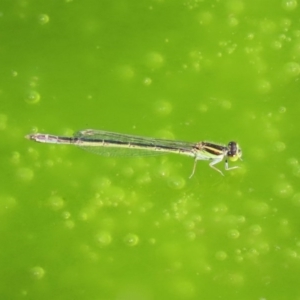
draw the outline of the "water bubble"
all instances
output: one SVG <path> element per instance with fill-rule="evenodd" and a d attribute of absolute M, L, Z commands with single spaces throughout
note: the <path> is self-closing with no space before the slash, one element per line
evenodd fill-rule
<path fill-rule="evenodd" d="M 64 206 L 64 200 L 59 196 L 52 196 L 48 199 L 48 203 L 51 208 L 56 211 L 62 209 Z"/>
<path fill-rule="evenodd" d="M 229 13 L 234 14 L 238 14 L 245 10 L 244 9 L 245 6 L 244 1 L 240 0 L 230 0 L 226 2 L 227 10 L 228 8 Z"/>
<path fill-rule="evenodd" d="M 34 176 L 34 172 L 31 169 L 27 168 L 20 168 L 17 172 L 17 176 L 21 179 L 25 181 L 30 181 L 32 180 Z"/>
<path fill-rule="evenodd" d="M 156 170 L 159 177 L 163 178 L 167 178 L 169 177 L 171 173 L 171 169 L 169 165 L 170 164 L 160 164 Z"/>
<path fill-rule="evenodd" d="M 276 40 L 272 42 L 272 45 L 273 49 L 278 50 L 280 50 L 282 47 L 283 46 L 281 41 Z"/>
<path fill-rule="evenodd" d="M 246 217 L 242 215 L 240 215 L 236 217 L 236 222 L 241 224 L 246 222 Z"/>
<path fill-rule="evenodd" d="M 228 212 L 228 208 L 226 204 L 222 203 L 219 204 L 213 207 L 213 212 L 220 214 L 224 214 Z"/>
<path fill-rule="evenodd" d="M 295 194 L 292 198 L 292 203 L 297 206 L 300 206 L 300 193 Z"/>
<path fill-rule="evenodd" d="M 227 110 L 231 109 L 232 105 L 232 103 L 228 100 L 221 100 L 219 103 L 222 108 Z"/>
<path fill-rule="evenodd" d="M 187 236 L 188 240 L 193 241 L 195 240 L 197 236 L 195 232 L 191 231 L 187 233 Z"/>
<path fill-rule="evenodd" d="M 107 177 L 97 177 L 95 178 L 94 178 L 92 182 L 92 186 L 94 189 L 102 191 L 107 189 L 107 188 L 111 186 L 111 180 Z"/>
<path fill-rule="evenodd" d="M 258 255 L 259 257 L 259 253 L 257 249 L 255 248 L 250 248 L 247 253 L 247 258 L 250 259 L 255 259 Z"/>
<path fill-rule="evenodd" d="M 37 160 L 39 156 L 39 153 L 36 148 L 35 150 L 34 148 L 30 147 L 27 151 L 31 158 L 34 158 L 32 159 Z"/>
<path fill-rule="evenodd" d="M 126 177 L 130 177 L 129 178 L 133 176 L 135 173 L 134 169 L 130 166 L 125 166 L 127 167 L 122 168 L 122 175 Z"/>
<path fill-rule="evenodd" d="M 291 184 L 287 182 L 278 182 L 274 187 L 274 191 L 276 195 L 282 198 L 286 198 L 292 196 L 294 190 Z"/>
<path fill-rule="evenodd" d="M 181 189 L 185 186 L 186 182 L 183 178 L 182 176 L 171 176 L 170 178 L 169 176 L 168 182 L 168 186 L 172 188 L 177 190 Z"/>
<path fill-rule="evenodd" d="M 160 53 L 154 52 L 152 52 L 147 55 L 147 57 L 146 62 L 149 68 L 150 67 L 152 69 L 156 69 L 160 68 L 163 64 L 164 63 L 164 59 L 162 55 Z"/>
<path fill-rule="evenodd" d="M 174 283 L 174 289 L 173 293 L 177 296 L 174 298 L 185 299 L 195 299 L 195 293 L 196 287 L 193 282 L 188 281 L 183 279 L 182 279 L 175 282 Z"/>
<path fill-rule="evenodd" d="M 299 162 L 297 158 L 293 157 L 292 157 L 288 159 L 287 162 L 290 166 L 294 167 L 299 165 Z"/>
<path fill-rule="evenodd" d="M 295 251 L 291 249 L 287 249 L 289 250 L 286 250 L 286 255 L 290 258 L 294 259 L 298 259 L 299 257 L 299 256 L 298 252 Z"/>
<path fill-rule="evenodd" d="M 117 73 L 118 71 L 120 78 L 126 80 L 130 80 L 134 78 L 135 74 L 135 72 L 132 66 L 128 65 L 124 65 L 126 66 L 122 66 L 118 69 Z"/>
<path fill-rule="evenodd" d="M 258 248 L 260 253 L 263 254 L 265 254 L 269 252 L 271 248 L 269 244 L 265 242 L 261 242 L 257 244 L 257 248 Z"/>
<path fill-rule="evenodd" d="M 262 230 L 261 226 L 260 226 L 256 224 L 254 226 L 253 224 L 250 228 L 250 231 L 252 235 L 259 235 L 262 231 Z"/>
<path fill-rule="evenodd" d="M 135 234 L 129 233 L 131 234 L 127 234 L 124 238 L 124 241 L 126 245 L 131 246 L 136 246 L 139 242 L 139 237 Z"/>
<path fill-rule="evenodd" d="M 20 160 L 21 156 L 19 152 L 15 151 L 14 153 L 13 151 L 11 158 L 11 162 L 16 165 L 20 163 Z"/>
<path fill-rule="evenodd" d="M 259 216 L 263 216 L 270 212 L 269 211 L 270 209 L 268 204 L 264 202 L 253 201 L 249 206 L 250 210 L 252 211 L 254 215 Z"/>
<path fill-rule="evenodd" d="M 37 87 L 39 82 L 39 77 L 35 76 L 32 76 L 29 81 L 29 86 L 33 89 Z"/>
<path fill-rule="evenodd" d="M 145 86 L 150 86 L 152 83 L 152 79 L 148 77 L 144 79 L 143 82 Z"/>
<path fill-rule="evenodd" d="M 41 267 L 39 266 L 35 266 L 37 267 L 33 267 L 30 271 L 31 276 L 35 279 L 38 279 L 39 280 L 43 278 L 45 274 L 45 270 Z"/>
<path fill-rule="evenodd" d="M 244 281 L 244 276 L 242 274 L 236 273 L 232 273 L 228 275 L 228 279 L 229 283 L 236 286 L 240 286 L 243 285 L 245 280 Z"/>
<path fill-rule="evenodd" d="M 38 16 L 38 20 L 41 25 L 47 24 L 48 23 L 50 19 L 48 15 L 46 14 L 41 14 Z"/>
<path fill-rule="evenodd" d="M 112 240 L 111 234 L 108 232 L 105 231 L 101 232 L 97 234 L 96 235 L 96 240 L 99 246 L 103 247 L 105 246 L 109 246 L 107 245 L 111 244 Z"/>
<path fill-rule="evenodd" d="M 11 196 L 1 196 L 0 199 L 0 213 L 3 213 L 8 211 L 15 207 L 17 204 L 17 202 L 15 198 Z"/>
<path fill-rule="evenodd" d="M 2 130 L 6 129 L 7 125 L 7 119 L 8 119 L 6 115 L 2 114 L 0 114 L 0 130 Z"/>
<path fill-rule="evenodd" d="M 75 222 L 71 220 L 66 220 L 64 223 L 65 227 L 69 229 L 73 229 L 75 226 Z"/>
<path fill-rule="evenodd" d="M 263 94 L 269 93 L 271 89 L 271 83 L 267 80 L 263 79 L 259 81 L 257 85 L 258 91 Z"/>
<path fill-rule="evenodd" d="M 238 25 L 239 24 L 239 20 L 233 16 L 229 16 L 229 18 L 228 22 L 229 26 L 233 27 Z"/>
<path fill-rule="evenodd" d="M 198 109 L 201 113 L 206 113 L 208 110 L 208 106 L 204 104 L 199 104 Z"/>
<path fill-rule="evenodd" d="M 195 223 L 192 221 L 188 221 L 185 223 L 185 227 L 190 230 L 194 229 L 195 227 Z"/>
<path fill-rule="evenodd" d="M 151 245 L 155 245 L 156 243 L 156 239 L 154 238 L 150 238 L 149 241 L 150 246 Z"/>
<path fill-rule="evenodd" d="M 282 6 L 285 10 L 290 11 L 294 10 L 297 6 L 297 0 L 283 0 L 282 2 Z"/>
<path fill-rule="evenodd" d="M 251 32 L 249 33 L 248 34 L 246 37 L 248 40 L 253 40 L 255 38 L 255 34 Z"/>
<path fill-rule="evenodd" d="M 168 101 L 162 100 L 155 102 L 155 110 L 158 114 L 162 116 L 166 116 L 170 114 L 171 113 L 173 108 L 171 103 Z"/>
<path fill-rule="evenodd" d="M 285 150 L 286 148 L 286 147 L 285 143 L 281 142 L 276 142 L 275 145 L 275 149 L 277 152 L 281 152 Z"/>
<path fill-rule="evenodd" d="M 295 77 L 299 75 L 300 73 L 300 65 L 298 63 L 294 62 L 290 62 L 288 63 L 284 66 L 285 72 L 287 75 L 291 77 Z"/>
<path fill-rule="evenodd" d="M 279 112 L 281 113 L 285 113 L 286 111 L 286 107 L 282 106 L 279 108 Z"/>
<path fill-rule="evenodd" d="M 209 25 L 213 20 L 213 16 L 211 12 L 205 11 L 207 12 L 201 12 L 203 13 L 199 14 L 198 19 L 198 23 L 199 21 L 200 25 Z"/>
<path fill-rule="evenodd" d="M 295 57 L 299 59 L 300 55 L 300 43 L 298 42 L 299 43 L 295 43 L 295 46 L 294 44 L 292 55 L 293 53 L 293 57 Z M 298 37 L 297 37 L 298 39 L 300 38 Z M 299 33 L 300 35 L 300 30 Z"/>
<path fill-rule="evenodd" d="M 217 260 L 222 261 L 226 260 L 228 256 L 226 252 L 224 251 L 218 251 L 215 256 Z"/>
<path fill-rule="evenodd" d="M 267 33 L 271 33 L 275 32 L 276 28 L 277 28 L 277 24 L 269 19 L 265 18 L 260 22 L 260 27 L 263 32 Z"/>
<path fill-rule="evenodd" d="M 32 90 L 33 91 L 28 92 L 26 96 L 25 101 L 29 104 L 35 104 L 39 102 L 41 97 L 40 98 L 40 94 L 36 91 Z"/>
<path fill-rule="evenodd" d="M 63 212 L 62 215 L 63 219 L 67 219 L 65 220 L 70 219 L 71 215 L 71 213 L 67 211 Z"/>
<path fill-rule="evenodd" d="M 239 231 L 235 229 L 230 229 L 232 230 L 229 230 L 227 234 L 229 238 L 234 239 L 235 239 L 239 238 L 240 234 L 240 233 Z"/>

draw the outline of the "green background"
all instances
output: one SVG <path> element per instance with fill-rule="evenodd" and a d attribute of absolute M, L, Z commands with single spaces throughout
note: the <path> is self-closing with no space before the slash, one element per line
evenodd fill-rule
<path fill-rule="evenodd" d="M 299 222 L 300 198 L 299 184 L 300 38 L 299 6 L 296 0 L 272 1 L 245 0 L 203 1 L 198 0 L 92 1 L 69 0 L 51 1 L 16 0 L 2 2 L 0 13 L 1 34 L 0 39 L 0 133 L 1 137 L 0 208 L 0 294 L 3 299 L 255 299 L 299 299 L 300 255 Z M 226 144 L 231 140 L 237 140 L 243 149 L 243 161 L 231 163 L 241 167 L 222 176 L 210 168 L 206 162 L 199 161 L 194 177 L 189 180 L 193 159 L 172 155 L 135 158 L 125 157 L 107 158 L 90 154 L 74 147 L 39 144 L 26 140 L 25 135 L 34 132 L 68 135 L 87 127 L 144 136 L 191 141 L 209 140 Z M 223 162 L 217 166 L 223 170 Z"/>

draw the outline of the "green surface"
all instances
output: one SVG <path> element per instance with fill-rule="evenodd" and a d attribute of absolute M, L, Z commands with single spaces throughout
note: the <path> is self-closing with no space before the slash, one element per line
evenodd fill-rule
<path fill-rule="evenodd" d="M 0 131 L 1 136 L 0 245 L 0 294 L 3 299 L 241 299 L 299 299 L 300 253 L 299 228 L 300 199 L 299 182 L 300 36 L 299 7 L 296 0 L 272 1 L 199 1 L 195 0 L 177 1 L 24 1 L 5 1 L 1 7 Z M 224 143 L 237 139 L 243 150 L 243 161 L 231 163 L 242 168 L 228 172 L 222 177 L 204 162 L 199 162 L 194 177 L 188 180 L 193 164 L 192 159 L 173 155 L 136 158 L 107 158 L 90 154 L 74 147 L 38 144 L 24 139 L 24 135 L 33 132 L 72 135 L 76 130 L 92 128 L 153 137 L 193 141 L 210 140 Z"/>

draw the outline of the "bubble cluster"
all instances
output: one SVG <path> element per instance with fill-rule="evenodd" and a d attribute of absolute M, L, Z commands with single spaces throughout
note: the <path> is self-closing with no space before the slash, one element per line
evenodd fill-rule
<path fill-rule="evenodd" d="M 282 2 L 282 6 L 285 10 L 290 11 L 294 10 L 295 9 L 296 9 L 298 2 L 297 4 L 297 0 L 283 0 Z"/>

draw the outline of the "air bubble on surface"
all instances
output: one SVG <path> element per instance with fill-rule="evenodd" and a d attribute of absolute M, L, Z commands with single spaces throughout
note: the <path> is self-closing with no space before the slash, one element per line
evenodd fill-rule
<path fill-rule="evenodd" d="M 297 1 L 298 0 L 283 0 L 282 2 L 282 6 L 285 10 L 290 11 L 292 11 L 296 9 L 298 4 Z"/>
<path fill-rule="evenodd" d="M 45 275 L 45 271 L 42 267 L 38 266 L 36 266 L 30 269 L 30 273 L 32 277 L 33 278 L 38 280 L 42 279 Z"/>
<path fill-rule="evenodd" d="M 24 181 L 30 181 L 32 180 L 34 176 L 34 172 L 31 169 L 27 168 L 20 168 L 17 172 L 17 174 L 18 178 Z"/>
<path fill-rule="evenodd" d="M 56 211 L 62 209 L 64 207 L 64 203 L 65 204 L 63 199 L 59 196 L 54 195 L 56 196 L 52 196 L 48 199 L 48 203 L 51 208 Z"/>
<path fill-rule="evenodd" d="M 35 90 L 31 90 L 31 91 L 27 93 L 25 100 L 28 104 L 35 104 L 39 102 L 41 98 L 40 94 L 36 91 Z"/>
<path fill-rule="evenodd" d="M 146 77 L 145 79 L 144 77 L 143 84 L 146 86 L 150 86 L 152 83 L 152 79 L 148 77 Z"/>
<path fill-rule="evenodd" d="M 224 251 L 218 251 L 215 256 L 217 260 L 222 261 L 226 260 L 228 256 L 226 252 Z"/>
<path fill-rule="evenodd" d="M 300 73 L 300 64 L 296 62 L 290 62 L 286 64 L 285 63 L 284 69 L 286 74 L 290 77 L 295 77 L 299 75 Z"/>
<path fill-rule="evenodd" d="M 163 58 L 162 54 L 161 54 L 157 52 L 151 52 L 147 54 L 146 62 L 149 68 L 153 69 L 157 69 L 161 67 L 162 66 L 164 62 L 164 58 Z"/>
<path fill-rule="evenodd" d="M 2 114 L 0 114 L 0 130 L 2 130 L 6 129 L 7 125 L 7 121 L 8 119 L 6 115 Z"/>
<path fill-rule="evenodd" d="M 157 101 L 154 105 L 155 110 L 157 113 L 158 114 L 162 116 L 166 116 L 170 114 L 172 111 L 173 107 L 171 103 L 171 102 L 164 100 L 159 100 L 161 101 Z"/>
<path fill-rule="evenodd" d="M 110 233 L 106 231 L 102 231 L 104 232 L 97 233 L 95 239 L 96 237 L 96 241 L 99 246 L 102 247 L 110 245 L 112 241 L 112 237 Z"/>
<path fill-rule="evenodd" d="M 229 230 L 227 234 L 229 238 L 234 239 L 235 239 L 239 238 L 240 234 L 240 233 L 239 231 L 235 229 L 230 229 L 232 230 Z"/>
<path fill-rule="evenodd" d="M 129 246 L 135 246 L 139 243 L 139 239 L 138 235 L 130 233 L 131 234 L 127 234 L 124 238 L 124 243 Z"/>
<path fill-rule="evenodd" d="M 46 24 L 50 21 L 50 17 L 46 14 L 41 14 L 38 16 L 38 20 L 41 25 L 45 25 Z"/>

